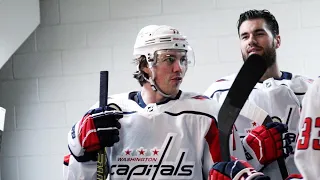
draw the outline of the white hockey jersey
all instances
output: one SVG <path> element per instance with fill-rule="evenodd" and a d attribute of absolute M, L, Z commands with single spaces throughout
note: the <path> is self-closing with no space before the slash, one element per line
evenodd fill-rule
<path fill-rule="evenodd" d="M 297 141 L 296 151 L 294 156 L 295 158 L 295 162 L 300 172 L 305 180 L 312 180 L 319 179 L 320 175 L 320 78 L 317 78 L 313 84 L 307 92 L 303 100 L 301 115 L 299 134 Z"/>
<path fill-rule="evenodd" d="M 250 95 L 248 99 L 250 102 L 255 104 L 264 110 L 273 118 L 287 124 L 289 131 L 288 135 L 291 137 L 292 141 L 295 141 L 300 117 L 300 111 L 301 101 L 305 93 L 310 85 L 312 80 L 299 76 L 293 77 L 291 73 L 283 72 L 281 79 L 275 79 L 271 78 L 266 80 L 262 83 L 257 83 Z M 219 80 L 211 85 L 205 92 L 204 94 L 216 100 L 221 104 L 222 104 L 236 76 L 235 74 Z M 242 139 L 249 132 L 259 124 L 255 120 L 249 119 L 241 115 L 240 114 L 235 123 L 235 129 Z M 281 179 L 281 175 L 276 161 L 261 170 L 272 179 Z M 289 156 L 291 157 L 286 158 L 286 162 L 289 173 L 297 173 L 298 171 L 294 164 L 293 155 Z M 246 151 L 246 159 L 252 166 L 258 170 L 262 169 L 257 160 L 253 159 L 251 155 Z M 236 151 L 243 148 L 238 146 L 234 150 Z M 294 142 L 292 146 L 296 146 Z"/>
<path fill-rule="evenodd" d="M 218 103 L 213 100 L 194 94 L 180 92 L 177 97 L 158 104 L 151 104 L 145 105 L 139 93 L 129 93 L 111 96 L 108 102 L 118 104 L 124 113 L 124 117 L 119 120 L 122 126 L 120 130 L 120 141 L 110 148 L 107 148 L 108 165 L 110 173 L 110 179 L 140 179 L 192 179 L 196 180 L 203 179 L 207 179 L 208 173 L 214 162 L 221 160 L 216 118 L 219 108 Z M 97 163 L 92 161 L 88 162 L 77 162 L 72 155 L 66 164 L 64 172 L 65 179 L 72 180 L 84 179 L 87 180 L 96 180 L 96 173 Z M 70 130 L 68 143 L 69 147 L 79 145 L 77 138 L 72 139 Z M 93 108 L 98 107 L 98 102 Z"/>

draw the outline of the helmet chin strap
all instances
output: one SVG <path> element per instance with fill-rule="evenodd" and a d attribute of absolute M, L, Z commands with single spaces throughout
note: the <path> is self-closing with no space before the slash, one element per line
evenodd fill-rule
<path fill-rule="evenodd" d="M 159 87 L 154 80 L 155 76 L 154 72 L 152 68 L 150 68 L 152 75 L 152 76 L 148 78 L 150 79 L 145 78 L 145 76 L 143 76 L 146 81 L 150 83 L 153 90 L 153 91 L 157 92 L 164 97 L 168 98 L 172 96 L 169 94 L 164 93 Z"/>
<path fill-rule="evenodd" d="M 171 95 L 164 93 L 156 84 L 153 79 L 149 78 L 149 83 L 150 83 L 153 90 L 153 91 L 157 92 L 161 95 L 167 98 L 171 97 Z"/>

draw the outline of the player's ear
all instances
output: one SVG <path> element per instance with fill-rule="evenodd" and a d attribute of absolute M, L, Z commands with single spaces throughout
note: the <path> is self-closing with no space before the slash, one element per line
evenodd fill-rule
<path fill-rule="evenodd" d="M 276 38 L 275 36 L 274 41 L 276 49 L 280 47 L 281 43 L 281 39 L 280 35 L 276 35 Z"/>
<path fill-rule="evenodd" d="M 143 66 L 142 71 L 148 75 L 148 77 L 151 77 L 152 75 L 150 68 L 146 67 L 144 67 Z"/>

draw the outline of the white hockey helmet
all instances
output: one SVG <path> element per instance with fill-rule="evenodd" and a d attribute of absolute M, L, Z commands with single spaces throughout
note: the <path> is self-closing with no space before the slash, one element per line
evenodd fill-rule
<path fill-rule="evenodd" d="M 195 58 L 193 49 L 189 45 L 185 36 L 181 35 L 179 31 L 175 28 L 170 26 L 164 25 L 148 25 L 140 30 L 137 36 L 134 48 L 133 54 L 136 59 L 142 55 L 146 57 L 149 67 L 155 66 L 156 62 L 154 56 L 156 51 L 163 50 L 175 49 L 180 50 L 187 50 L 188 66 L 194 66 L 195 62 Z"/>

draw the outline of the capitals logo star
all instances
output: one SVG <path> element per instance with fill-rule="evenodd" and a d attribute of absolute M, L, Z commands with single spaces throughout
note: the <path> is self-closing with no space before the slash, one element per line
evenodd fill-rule
<path fill-rule="evenodd" d="M 139 156 L 140 155 L 146 155 L 147 150 L 142 147 L 141 147 L 136 150 Z"/>
<path fill-rule="evenodd" d="M 254 127 L 258 124 L 256 122 L 252 122 L 252 126 Z"/>
<path fill-rule="evenodd" d="M 159 149 L 155 147 L 156 148 L 151 149 L 152 154 L 155 155 L 159 155 L 160 150 Z"/>
<path fill-rule="evenodd" d="M 126 149 L 125 151 L 124 149 L 124 154 L 127 155 L 131 155 L 132 150 L 130 149 Z"/>

